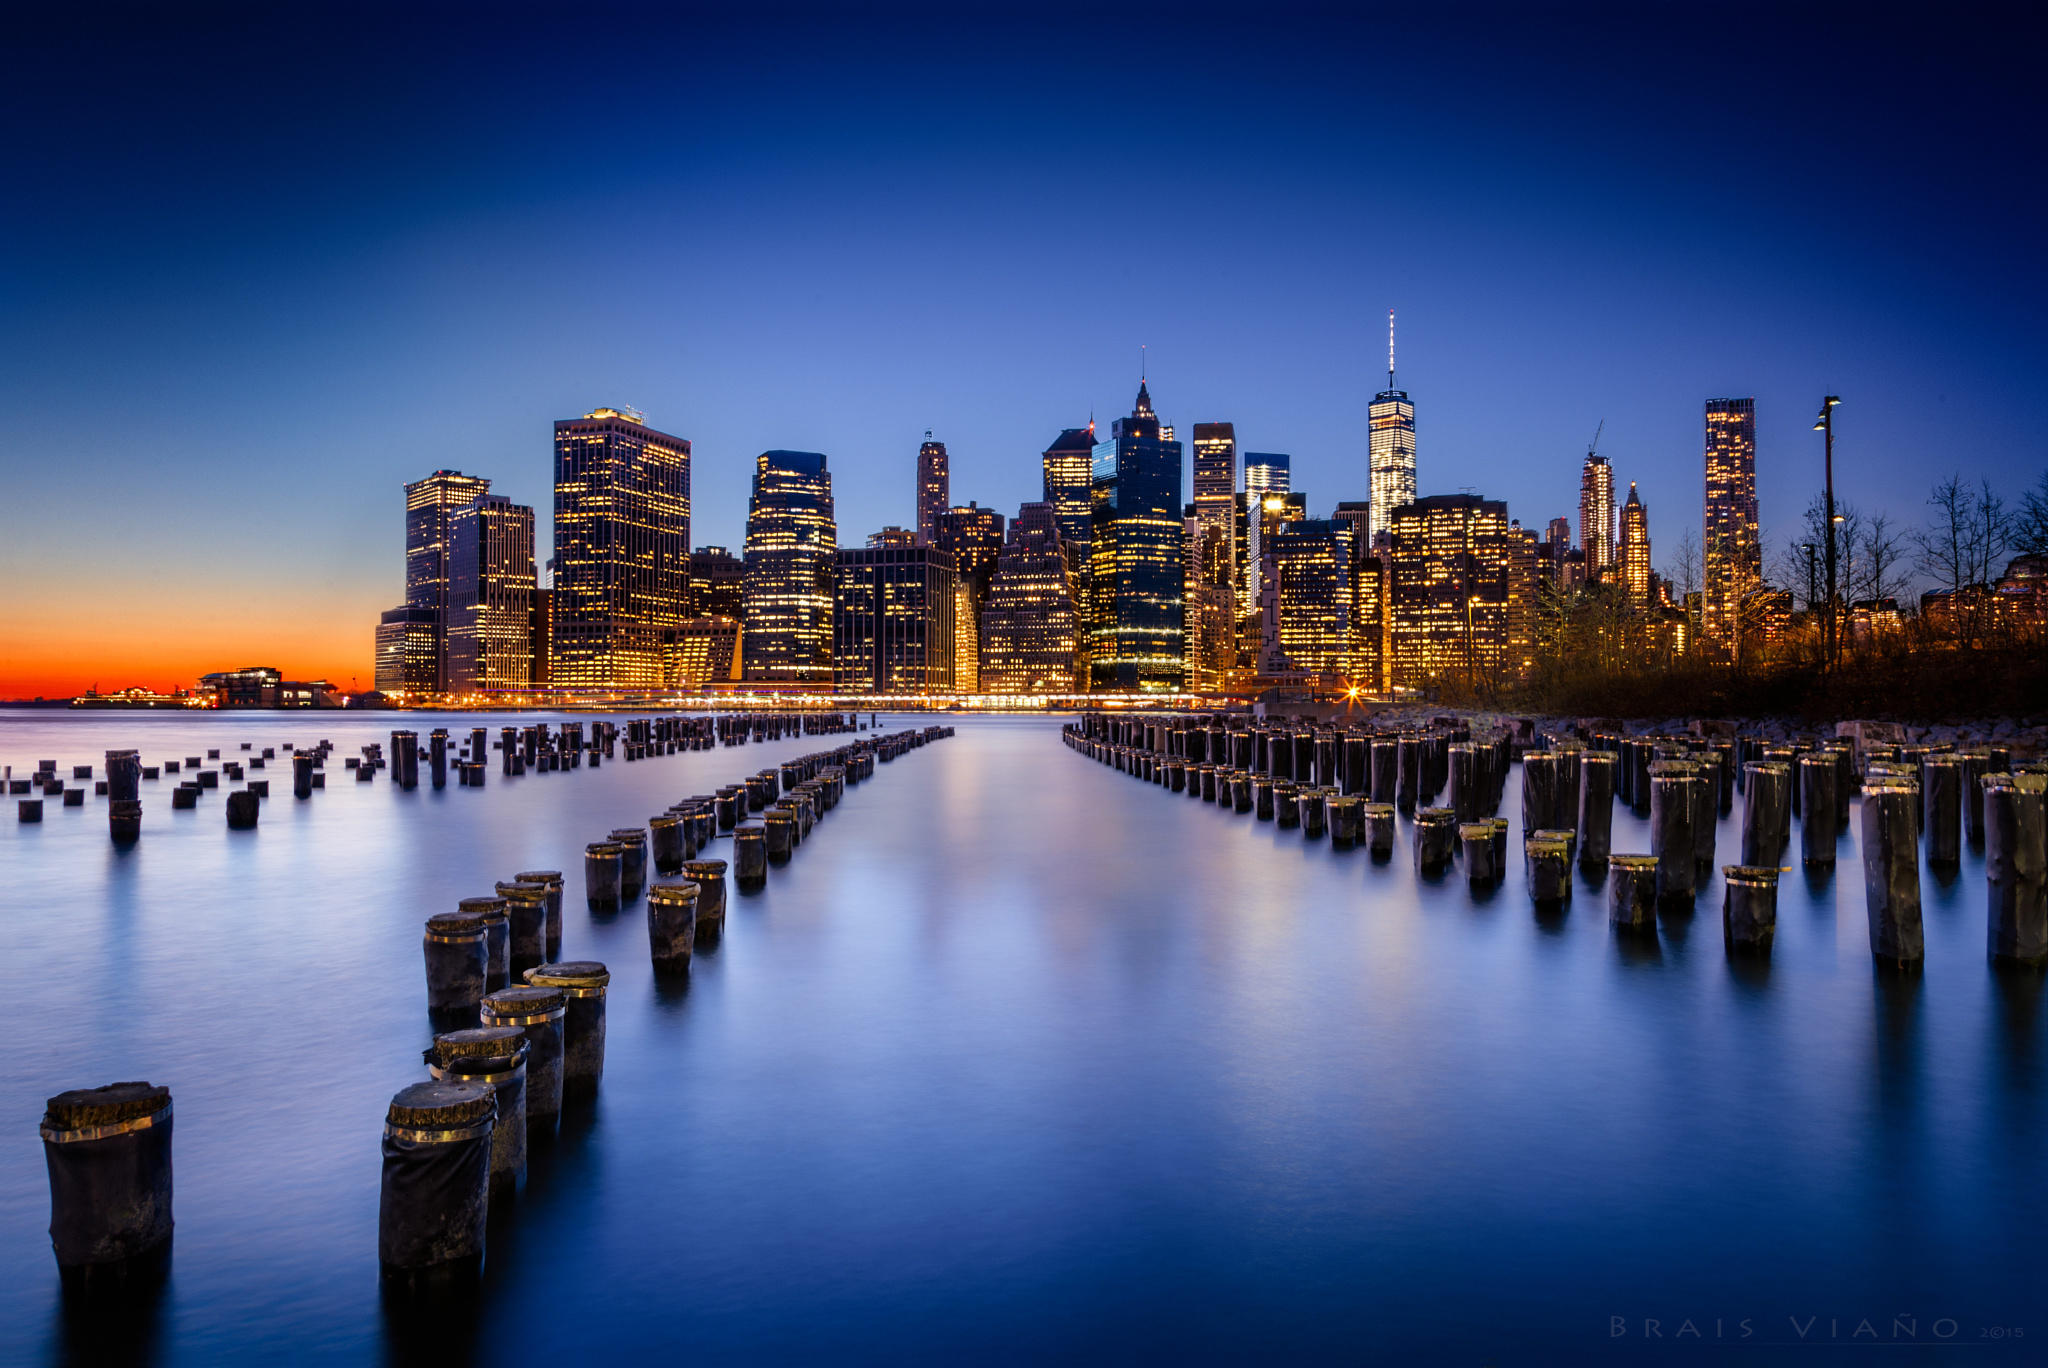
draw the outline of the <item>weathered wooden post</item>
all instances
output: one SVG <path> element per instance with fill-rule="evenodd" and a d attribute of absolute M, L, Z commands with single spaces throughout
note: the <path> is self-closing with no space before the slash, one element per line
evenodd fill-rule
<path fill-rule="evenodd" d="M 1611 854 L 1608 863 L 1610 875 L 1610 924 L 1619 931 L 1654 935 L 1656 927 L 1658 856 L 1642 854 Z"/>
<path fill-rule="evenodd" d="M 1723 868 L 1724 886 L 1723 926 L 1725 951 L 1730 954 L 1768 958 L 1775 933 L 1778 869 L 1776 865 L 1761 867 L 1730 865 Z"/>
<path fill-rule="evenodd" d="M 1879 783 L 1867 787 L 1863 795 L 1861 832 L 1870 938 L 1873 955 L 1882 963 L 1902 969 L 1916 969 L 1924 960 L 1914 791 L 1905 784 Z M 1817 814 L 1809 810 L 1807 821 L 1813 822 Z"/>
<path fill-rule="evenodd" d="M 172 1107 L 169 1089 L 138 1080 L 63 1092 L 48 1099 L 40 1128 L 51 1194 L 50 1237 L 63 1283 L 77 1287 L 118 1286 L 133 1276 L 145 1276 L 162 1265 L 173 1236 Z"/>
<path fill-rule="evenodd" d="M 492 1087 L 473 1083 L 425 1082 L 404 1087 L 390 1102 L 384 1134 L 379 1230 L 380 1265 L 384 1278 L 412 1285 L 474 1279 L 481 1270 L 487 1221 L 496 1105 Z"/>

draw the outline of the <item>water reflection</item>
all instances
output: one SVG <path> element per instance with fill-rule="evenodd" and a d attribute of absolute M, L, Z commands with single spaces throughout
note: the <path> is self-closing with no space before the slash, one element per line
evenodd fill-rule
<path fill-rule="evenodd" d="M 61 1087 L 148 1075 L 179 1095 L 179 1276 L 133 1342 L 165 1364 L 336 1362 L 713 1361 L 1328 1360 L 1367 1344 L 1391 1362 L 1581 1362 L 1598 1356 L 1605 1315 L 1655 1299 L 1864 1311 L 1881 1270 L 1899 1305 L 1967 1304 L 2019 1321 L 2038 1298 L 2031 1250 L 2048 1218 L 2037 1170 L 2048 1139 L 2041 979 L 1986 968 L 1979 853 L 1949 891 L 1931 883 L 1925 981 L 1872 975 L 1852 832 L 1841 873 L 1781 882 L 1778 936 L 1768 967 L 1721 954 L 1716 882 L 1644 937 L 1609 928 L 1604 879 L 1580 870 L 1573 909 L 1536 910 L 1518 861 L 1495 886 L 1415 874 L 1408 818 L 1391 860 L 1364 859 L 1125 777 L 1065 751 L 1044 719 L 976 719 L 849 793 L 762 890 L 734 888 L 722 944 L 700 943 L 687 979 L 652 973 L 642 903 L 594 917 L 579 896 L 583 844 L 814 744 L 739 749 L 411 794 L 343 779 L 304 804 L 273 797 L 252 840 L 227 838 L 217 795 L 177 815 L 148 786 L 142 844 L 109 854 L 103 812 L 51 811 L 43 827 L 0 830 L 8 887 L 0 986 L 21 1025 L 0 1062 L 0 1112 L 23 1117 Z M 527 1186 L 492 1225 L 481 1294 L 455 1307 L 389 1306 L 376 1290 L 377 1124 L 393 1091 L 421 1075 L 421 918 L 526 868 L 571 870 L 563 955 L 612 968 L 605 1090 L 532 1145 Z M 0 1322 L 44 1337 L 23 1355 L 73 1357 L 39 1227 L 47 1186 L 34 1145 L 0 1146 Z M 150 722 L 150 759 L 175 735 L 180 755 L 245 730 L 385 740 L 391 720 L 227 718 Z M 140 735 L 124 718 L 50 722 L 1 745 L 82 758 Z M 1647 823 L 1617 808 L 1613 849 L 1647 850 Z M 1719 829 L 1723 860 L 1738 848 L 1735 816 Z"/>

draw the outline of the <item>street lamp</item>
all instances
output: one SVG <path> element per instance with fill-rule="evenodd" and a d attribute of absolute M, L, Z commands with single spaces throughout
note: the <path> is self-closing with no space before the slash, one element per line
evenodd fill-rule
<path fill-rule="evenodd" d="M 1833 669 L 1836 659 L 1836 620 L 1837 570 L 1836 517 L 1832 475 L 1832 411 L 1841 402 L 1838 396 L 1825 396 L 1813 430 L 1824 432 L 1824 458 L 1826 533 L 1825 557 L 1826 593 L 1826 615 L 1824 621 L 1824 659 L 1826 668 Z"/>

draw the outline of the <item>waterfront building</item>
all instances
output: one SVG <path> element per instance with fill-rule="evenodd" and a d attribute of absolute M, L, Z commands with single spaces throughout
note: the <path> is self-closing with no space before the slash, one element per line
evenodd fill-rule
<path fill-rule="evenodd" d="M 375 633 L 375 686 L 378 691 L 391 694 L 415 695 L 435 692 L 439 612 L 432 608 L 403 605 L 383 612 Z"/>
<path fill-rule="evenodd" d="M 980 621 L 979 687 L 982 692 L 1015 695 L 1072 693 L 1077 689 L 1076 669 L 1079 619 L 1071 568 L 1061 541 L 1057 515 L 1049 502 L 1024 503 L 1011 524 Z"/>
<path fill-rule="evenodd" d="M 1369 451 L 1370 501 L 1372 508 L 1371 530 L 1374 538 L 1390 528 L 1395 511 L 1416 498 L 1416 431 L 1414 407 L 1408 394 L 1395 385 L 1393 313 L 1389 312 L 1388 388 L 1376 395 L 1369 407 Z"/>
<path fill-rule="evenodd" d="M 489 480 L 452 470 L 437 470 L 426 478 L 405 485 L 406 519 L 405 607 L 431 612 L 431 647 L 427 662 L 406 691 L 439 693 L 447 688 L 451 526 L 454 513 L 489 491 Z"/>
<path fill-rule="evenodd" d="M 1533 577 L 1534 538 L 1509 520 L 1506 504 L 1469 493 L 1419 498 L 1395 510 L 1390 528 L 1390 604 L 1392 611 L 1393 685 L 1406 689 L 1428 689 L 1450 684 L 1482 689 L 1522 677 L 1532 660 L 1530 583 Z"/>
<path fill-rule="evenodd" d="M 537 590 L 534 557 L 535 525 L 534 510 L 500 495 L 482 495 L 451 518 L 450 590 L 447 623 L 448 654 L 447 691 L 456 692 L 483 690 L 524 690 L 532 685 L 533 650 L 530 637 L 533 596 Z"/>
<path fill-rule="evenodd" d="M 1353 663 L 1351 633 L 1353 567 L 1351 557 L 1354 534 L 1348 523 L 1328 519 L 1285 522 L 1278 527 L 1270 541 L 1275 590 L 1276 644 L 1282 669 L 1314 676 L 1347 672 Z"/>
<path fill-rule="evenodd" d="M 528 639 L 530 652 L 529 681 L 531 686 L 537 688 L 550 686 L 552 682 L 552 655 L 553 591 L 550 586 L 537 586 L 529 598 Z"/>
<path fill-rule="evenodd" d="M 1146 386 L 1142 381 L 1132 415 L 1114 422 L 1110 438 L 1096 445 L 1092 459 L 1088 602 L 1084 644 L 1090 690 L 1179 690 L 1185 679 L 1183 599 L 1185 529 L 1182 517 L 1181 443 L 1164 438 Z"/>
<path fill-rule="evenodd" d="M 955 582 L 954 637 L 954 688 L 956 692 L 973 693 L 981 690 L 979 660 L 980 649 L 978 611 L 971 584 L 956 574 Z"/>
<path fill-rule="evenodd" d="M 740 678 L 740 652 L 742 625 L 736 618 L 722 615 L 705 615 L 687 619 L 674 632 L 669 671 L 671 683 L 677 688 L 698 688 L 731 682 Z"/>
<path fill-rule="evenodd" d="M 1379 693 L 1385 690 L 1385 663 L 1388 653 L 1385 566 L 1373 548 L 1370 501 L 1339 501 L 1332 513 L 1332 520 L 1347 529 L 1349 536 L 1347 552 L 1351 569 L 1351 658 L 1347 668 L 1352 684 L 1368 692 Z"/>
<path fill-rule="evenodd" d="M 1621 583 L 1630 603 L 1646 610 L 1652 603 L 1652 575 L 1651 546 L 1647 524 L 1647 510 L 1640 500 L 1635 482 L 1631 481 L 1627 498 L 1620 512 L 1620 539 L 1618 558 Z"/>
<path fill-rule="evenodd" d="M 1219 691 L 1235 667 L 1238 588 L 1232 580 L 1227 521 L 1220 524 L 1204 517 L 1199 504 L 1190 504 L 1184 511 L 1183 595 L 1186 660 L 1186 687 L 1193 692 Z"/>
<path fill-rule="evenodd" d="M 1235 585 L 1237 578 L 1234 528 L 1237 486 L 1237 445 L 1232 422 L 1208 422 L 1195 424 L 1193 431 L 1193 509 L 1204 530 L 1198 540 L 1204 554 L 1203 578 L 1207 582 Z"/>
<path fill-rule="evenodd" d="M 582 417 L 554 423 L 555 461 L 552 683 L 569 689 L 658 688 L 666 682 L 666 651 L 675 631 L 690 615 L 690 442 L 650 427 L 637 410 L 600 407 Z"/>
<path fill-rule="evenodd" d="M 723 546 L 701 546 L 692 551 L 690 566 L 692 616 L 719 616 L 742 620 L 744 612 L 744 563 Z"/>
<path fill-rule="evenodd" d="M 239 669 L 204 674 L 199 679 L 200 692 L 211 696 L 215 707 L 223 709 L 329 707 L 338 703 L 334 685 L 327 680 L 287 681 L 275 667 L 244 667 Z"/>
<path fill-rule="evenodd" d="M 1058 524 L 1062 544 L 1075 572 L 1085 578 L 1088 563 L 1089 541 L 1092 531 L 1092 461 L 1096 440 L 1093 420 L 1085 428 L 1065 429 L 1043 453 L 1043 501 L 1051 507 Z"/>
<path fill-rule="evenodd" d="M 950 506 L 950 470 L 948 453 L 944 443 L 933 440 L 931 431 L 927 430 L 917 458 L 915 541 L 919 545 L 934 545 L 938 516 Z"/>
<path fill-rule="evenodd" d="M 772 450 L 757 456 L 745 542 L 743 672 L 746 680 L 824 684 L 833 680 L 833 664 L 837 536 L 832 488 L 826 457 L 819 453 Z"/>
<path fill-rule="evenodd" d="M 1711 399 L 1705 406 L 1705 491 L 1702 548 L 1703 578 L 1701 625 L 1703 640 L 1723 655 L 1740 655 L 1744 631 L 1745 607 L 1762 587 L 1762 556 L 1755 478 L 1754 400 L 1750 398 Z"/>
<path fill-rule="evenodd" d="M 884 547 L 908 547 L 930 543 L 930 537 L 921 537 L 917 532 L 890 524 L 877 532 L 868 534 L 866 545 L 871 548 Z"/>
<path fill-rule="evenodd" d="M 1004 517 L 971 501 L 967 506 L 948 509 L 936 516 L 934 544 L 952 563 L 962 591 L 962 611 L 956 618 L 956 640 L 960 654 L 955 672 L 956 686 L 963 692 L 973 692 L 979 675 L 979 620 L 1004 544 Z"/>
<path fill-rule="evenodd" d="M 1258 515 L 1269 495 L 1286 495 L 1291 489 L 1291 457 L 1285 453 L 1264 453 L 1246 452 L 1243 458 L 1243 475 L 1246 516 L 1242 541 L 1240 617 L 1249 617 L 1258 613 L 1262 588 L 1261 567 L 1264 552 L 1261 544 L 1262 522 Z"/>
<path fill-rule="evenodd" d="M 1615 564 L 1615 507 L 1612 469 L 1607 459 L 1589 451 L 1583 465 L 1579 506 L 1580 528 L 1580 544 L 1587 581 L 1594 581 Z"/>
<path fill-rule="evenodd" d="M 950 508 L 937 515 L 933 545 L 951 559 L 957 574 L 972 586 L 977 605 L 984 599 L 1004 544 L 1004 517 L 998 512 L 971 502 L 966 506 Z"/>
<path fill-rule="evenodd" d="M 837 691 L 855 693 L 911 694 L 951 692 L 955 685 L 957 583 L 951 557 L 931 545 L 907 547 L 890 546 L 840 550 L 835 557 L 834 639 L 832 649 L 832 684 Z"/>

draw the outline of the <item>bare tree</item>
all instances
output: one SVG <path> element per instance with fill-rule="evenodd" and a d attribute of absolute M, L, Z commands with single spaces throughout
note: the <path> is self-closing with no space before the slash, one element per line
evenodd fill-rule
<path fill-rule="evenodd" d="M 1927 526 L 1913 534 L 1918 550 L 1916 564 L 1939 589 L 1954 592 L 1971 583 L 1975 560 L 1970 544 L 1974 524 L 1972 492 L 1957 475 L 1952 475 L 1933 487 L 1927 502 L 1934 511 Z"/>
<path fill-rule="evenodd" d="M 1685 596 L 1700 591 L 1701 553 L 1699 539 L 1689 525 L 1682 535 L 1671 559 L 1666 566 L 1665 577 L 1679 592 L 1681 604 Z"/>
<path fill-rule="evenodd" d="M 1990 580 L 1994 565 L 2003 557 L 2010 535 L 2010 519 L 2003 500 L 1984 479 L 1973 489 L 1956 473 L 1933 486 L 1927 504 L 1933 509 L 1928 525 L 1913 536 L 1918 549 L 1916 564 L 1940 589 L 1951 592 Z"/>
<path fill-rule="evenodd" d="M 2035 488 L 2024 494 L 2012 520 L 2011 535 L 2012 549 L 2021 554 L 2048 556 L 2048 469 L 2044 471 Z"/>
<path fill-rule="evenodd" d="M 1852 585 L 1851 594 L 1853 598 L 1874 600 L 1895 599 L 1907 589 L 1905 573 L 1910 555 L 1906 535 L 1893 525 L 1888 514 L 1872 515 L 1862 527 L 1857 558 L 1857 576 Z"/>
<path fill-rule="evenodd" d="M 1987 478 L 1981 478 L 1975 501 L 1973 540 L 1977 556 L 1976 573 L 1973 582 L 1988 583 L 2002 571 L 2005 557 L 2011 543 L 2013 528 L 2013 517 L 2002 496 L 1994 492 Z"/>

